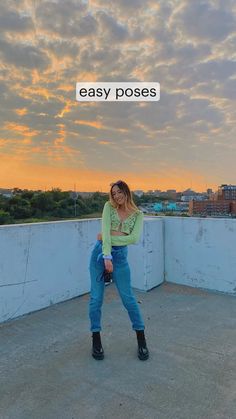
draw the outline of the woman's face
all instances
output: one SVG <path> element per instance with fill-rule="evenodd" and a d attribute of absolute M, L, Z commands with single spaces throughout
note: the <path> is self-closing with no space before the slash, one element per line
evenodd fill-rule
<path fill-rule="evenodd" d="M 114 185 L 112 188 L 111 194 L 115 202 L 119 205 L 121 205 L 125 203 L 125 201 L 126 201 L 124 192 L 120 189 L 119 189 L 118 185 Z"/>

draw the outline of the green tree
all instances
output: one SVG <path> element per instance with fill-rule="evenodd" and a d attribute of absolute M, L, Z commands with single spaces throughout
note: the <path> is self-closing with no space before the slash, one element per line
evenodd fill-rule
<path fill-rule="evenodd" d="M 4 195 L 0 194 L 0 209 L 1 209 L 5 210 L 7 207 L 7 203 L 9 198 L 5 197 Z"/>
<path fill-rule="evenodd" d="M 1 224 L 6 224 L 10 222 L 11 222 L 11 218 L 10 213 L 1 209 L 0 210 L 0 224 L 3 225 Z"/>
<path fill-rule="evenodd" d="M 26 190 L 28 191 L 24 191 L 21 193 L 21 197 L 29 201 L 33 198 L 34 194 L 34 191 L 30 191 Z"/>
<path fill-rule="evenodd" d="M 29 201 L 25 199 L 22 199 L 20 195 L 17 195 L 9 199 L 8 204 L 8 210 L 11 216 L 16 219 L 25 218 L 29 217 L 32 215 L 32 211 L 31 206 Z"/>
<path fill-rule="evenodd" d="M 36 213 L 38 209 L 39 210 L 41 211 L 41 214 L 52 214 L 53 211 L 56 206 L 55 202 L 53 199 L 53 197 L 49 191 L 48 191 L 36 195 L 35 194 L 31 201 L 31 204 L 35 211 Z"/>

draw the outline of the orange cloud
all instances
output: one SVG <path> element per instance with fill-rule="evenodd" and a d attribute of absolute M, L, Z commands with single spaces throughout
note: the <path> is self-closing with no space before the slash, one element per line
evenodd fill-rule
<path fill-rule="evenodd" d="M 75 89 L 74 85 L 70 85 L 62 84 L 63 85 L 58 85 L 58 88 L 56 89 L 61 90 L 67 92 L 74 91 Z"/>
<path fill-rule="evenodd" d="M 57 146 L 64 142 L 65 140 L 66 133 L 65 129 L 65 125 L 63 124 L 57 124 L 57 125 L 59 129 L 59 135 L 54 141 L 55 146 Z"/>
<path fill-rule="evenodd" d="M 32 74 L 32 84 L 35 84 L 39 82 L 40 80 L 40 75 L 37 69 L 33 69 Z"/>
<path fill-rule="evenodd" d="M 75 124 L 82 125 L 90 126 L 98 129 L 104 129 L 106 128 L 101 122 L 97 121 L 79 120 L 74 120 Z"/>
<path fill-rule="evenodd" d="M 20 116 L 23 116 L 27 114 L 28 112 L 29 111 L 25 108 L 18 108 L 16 109 L 15 110 L 16 114 Z"/>
<path fill-rule="evenodd" d="M 18 134 L 23 136 L 26 137 L 32 137 L 38 134 L 39 132 L 40 131 L 30 129 L 27 125 L 19 124 L 11 122 L 4 124 L 4 128 L 15 133 L 13 134 Z"/>
<path fill-rule="evenodd" d="M 55 93 L 53 93 L 49 90 L 45 88 L 39 86 L 39 87 L 34 86 L 30 87 L 23 87 L 20 85 L 16 84 L 15 87 L 15 89 L 19 92 L 18 94 L 24 98 L 27 99 L 31 99 L 35 97 L 35 96 L 39 96 L 44 98 L 47 100 L 51 99 L 49 98 L 54 98 L 56 97 Z"/>
<path fill-rule="evenodd" d="M 79 72 L 78 80 L 75 81 L 77 82 L 96 82 L 99 76 L 100 75 L 90 72 L 81 72 L 80 74 Z"/>
<path fill-rule="evenodd" d="M 64 114 L 69 113 L 73 107 L 77 106 L 77 102 L 74 102 L 70 100 L 66 100 L 65 102 L 65 106 L 64 107 L 59 114 L 56 115 L 56 118 L 63 118 Z"/>

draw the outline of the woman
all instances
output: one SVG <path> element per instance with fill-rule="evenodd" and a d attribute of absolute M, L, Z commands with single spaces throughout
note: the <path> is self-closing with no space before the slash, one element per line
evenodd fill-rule
<path fill-rule="evenodd" d="M 131 288 L 130 270 L 127 258 L 127 245 L 135 243 L 139 240 L 143 223 L 143 213 L 136 206 L 133 201 L 129 187 L 124 181 L 119 180 L 111 185 L 109 196 L 109 200 L 104 205 L 102 216 L 102 234 L 98 233 L 98 239 L 92 252 L 90 263 L 91 289 L 89 308 L 89 313 L 91 324 L 91 329 L 93 342 L 92 349 L 92 355 L 95 359 L 99 360 L 104 358 L 104 351 L 102 346 L 100 333 L 101 329 L 101 309 L 103 301 L 104 291 L 105 286 L 104 279 L 104 271 L 111 273 L 124 306 L 127 310 L 132 324 L 132 327 L 136 332 L 138 344 L 138 356 L 140 360 L 146 360 L 149 356 L 149 352 L 146 343 L 144 332 L 145 326 L 137 303 Z"/>

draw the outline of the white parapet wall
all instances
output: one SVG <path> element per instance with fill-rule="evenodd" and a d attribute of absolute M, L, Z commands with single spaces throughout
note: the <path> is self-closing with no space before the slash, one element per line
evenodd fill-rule
<path fill-rule="evenodd" d="M 90 281 L 88 268 L 91 251 L 96 241 L 97 233 L 101 231 L 101 219 L 88 219 L 84 220 L 51 222 L 0 226 L 0 323 L 19 316 L 86 293 L 90 291 Z M 163 236 L 163 221 L 162 217 L 154 219 L 145 216 L 143 234 L 138 244 L 129 246 L 129 259 L 132 276 L 132 285 L 136 288 L 146 291 L 162 283 L 164 279 Z"/>
<path fill-rule="evenodd" d="M 164 237 L 165 273 L 165 280 L 171 282 L 190 286 L 228 293 L 236 295 L 236 219 L 218 218 L 172 217 L 165 217 L 164 228 L 165 232 Z"/>
<path fill-rule="evenodd" d="M 90 291 L 89 264 L 90 255 L 96 240 L 97 233 L 101 231 L 101 219 L 87 219 L 86 220 L 66 221 L 0 226 L 0 323 L 19 316 L 86 293 Z M 165 281 L 228 293 L 236 295 L 236 220 L 223 218 L 169 217 L 145 217 L 143 231 L 139 244 L 129 246 L 129 259 L 131 270 L 132 286 L 140 290 L 147 291 Z"/>
<path fill-rule="evenodd" d="M 144 217 L 144 225 L 142 237 L 140 243 L 129 247 L 129 258 L 131 269 L 131 278 L 133 287 L 138 288 L 136 289 L 147 291 L 164 282 L 164 225 L 162 217 Z"/>

